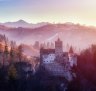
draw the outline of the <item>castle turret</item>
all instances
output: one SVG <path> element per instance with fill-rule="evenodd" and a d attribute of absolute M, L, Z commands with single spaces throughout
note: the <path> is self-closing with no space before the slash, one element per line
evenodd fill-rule
<path fill-rule="evenodd" d="M 69 50 L 69 54 L 71 57 L 74 53 L 72 45 Z"/>
<path fill-rule="evenodd" d="M 72 45 L 69 50 L 69 55 L 68 53 L 69 58 L 69 62 L 71 67 L 75 66 L 73 65 L 77 66 L 77 58 L 76 53 L 75 55 Z"/>

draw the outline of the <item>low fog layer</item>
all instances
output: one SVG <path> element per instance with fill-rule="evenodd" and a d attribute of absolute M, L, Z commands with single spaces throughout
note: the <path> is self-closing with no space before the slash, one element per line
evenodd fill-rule
<path fill-rule="evenodd" d="M 35 41 L 40 41 L 40 43 L 46 42 L 45 43 L 49 42 L 53 42 L 54 43 L 57 39 L 58 37 L 61 38 L 61 39 L 63 42 L 64 47 L 68 46 L 66 45 L 71 45 L 75 47 L 77 49 L 83 49 L 88 47 L 92 44 L 95 44 L 96 42 L 96 28 L 94 27 L 83 26 L 78 24 L 69 23 L 61 24 L 52 24 L 48 23 L 48 24 L 42 26 L 31 28 L 25 28 L 18 26 L 20 27 L 15 28 L 4 26 L 2 28 L 2 24 L 0 27 L 0 32 L 1 34 L 5 34 L 10 40 L 15 40 L 17 43 L 18 44 L 22 43 L 28 45 L 33 45 Z"/>

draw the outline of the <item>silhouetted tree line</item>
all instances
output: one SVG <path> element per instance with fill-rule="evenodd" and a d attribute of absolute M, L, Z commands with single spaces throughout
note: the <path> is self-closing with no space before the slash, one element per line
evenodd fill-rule
<path fill-rule="evenodd" d="M 78 61 L 77 72 L 77 76 L 79 80 L 81 86 L 81 90 L 82 89 L 85 91 L 96 91 L 96 45 L 92 45 L 91 47 L 84 50 L 79 54 L 81 55 L 78 55 Z"/>
<path fill-rule="evenodd" d="M 21 44 L 17 46 L 15 41 L 9 41 L 7 37 L 4 35 L 0 35 L 0 66 L 3 66 L 11 64 L 9 63 L 20 62 L 28 59 L 26 57 L 23 53 L 23 44 Z"/>
<path fill-rule="evenodd" d="M 0 64 L 1 62 L 0 69 L 0 91 L 64 91 L 64 84 L 60 86 L 61 83 L 65 83 L 65 84 L 67 88 L 65 91 L 96 91 L 96 45 L 93 45 L 89 48 L 82 51 L 78 56 L 77 67 L 73 67 L 72 71 L 76 72 L 77 77 L 71 82 L 68 82 L 64 79 L 66 78 L 50 77 L 50 73 L 48 71 L 41 67 L 38 70 L 37 69 L 35 74 L 32 74 L 35 72 L 35 68 L 33 71 L 24 71 L 24 68 L 34 66 L 32 67 L 37 67 L 38 61 L 40 59 L 34 58 L 32 58 L 32 60 L 34 59 L 36 60 L 31 62 L 34 64 L 29 64 L 29 63 L 24 61 L 23 50 L 23 49 L 22 45 L 17 46 L 15 42 L 13 41 L 9 42 L 9 40 L 4 36 L 0 38 L 0 39 L 3 38 L 4 40 L 4 41 L 0 43 Z M 8 62 L 10 63 L 6 66 L 5 64 L 7 64 L 4 62 Z"/>

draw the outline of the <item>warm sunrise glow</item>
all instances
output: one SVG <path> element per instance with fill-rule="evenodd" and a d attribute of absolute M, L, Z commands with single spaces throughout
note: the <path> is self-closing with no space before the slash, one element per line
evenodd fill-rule
<path fill-rule="evenodd" d="M 68 22 L 78 23 L 88 25 L 92 25 L 96 26 L 96 9 L 95 11 L 96 7 L 96 0 L 0 0 L 0 22 L 15 21 L 20 20 L 18 19 L 23 19 L 28 22 L 34 23 L 41 22 L 61 23 Z"/>

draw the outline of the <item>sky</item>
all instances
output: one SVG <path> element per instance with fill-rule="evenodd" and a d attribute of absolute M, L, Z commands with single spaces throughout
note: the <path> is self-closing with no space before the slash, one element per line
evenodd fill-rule
<path fill-rule="evenodd" d="M 70 22 L 83 24 L 87 25 L 91 25 L 96 26 L 96 0 L 0 0 L 0 22 L 16 21 L 20 19 L 22 19 L 26 21 L 31 23 L 46 22 L 57 23 L 61 23 Z"/>

